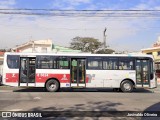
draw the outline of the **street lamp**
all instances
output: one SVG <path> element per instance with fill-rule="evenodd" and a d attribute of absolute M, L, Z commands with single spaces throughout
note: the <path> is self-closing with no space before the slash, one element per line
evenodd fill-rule
<path fill-rule="evenodd" d="M 104 44 L 103 42 L 104 46 L 104 51 L 106 47 L 106 32 L 107 28 L 105 26 L 104 33 Z"/>

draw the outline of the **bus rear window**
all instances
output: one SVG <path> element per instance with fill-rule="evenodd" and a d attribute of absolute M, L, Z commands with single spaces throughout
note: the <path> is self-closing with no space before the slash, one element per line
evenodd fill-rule
<path fill-rule="evenodd" d="M 8 67 L 12 69 L 16 69 L 19 68 L 19 56 L 17 55 L 7 55 L 7 63 Z"/>

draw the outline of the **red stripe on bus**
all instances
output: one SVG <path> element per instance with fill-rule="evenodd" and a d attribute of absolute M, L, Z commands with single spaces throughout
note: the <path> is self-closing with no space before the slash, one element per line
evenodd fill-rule
<path fill-rule="evenodd" d="M 37 83 L 45 83 L 48 79 L 53 78 L 55 78 L 59 80 L 61 84 L 62 83 L 70 83 L 70 74 L 53 74 L 41 73 L 37 73 L 35 77 L 36 80 L 34 81 Z M 19 73 L 6 73 L 6 82 L 16 82 L 14 83 L 19 82 Z M 89 81 L 89 79 L 86 75 L 86 83 L 90 82 Z"/>
<path fill-rule="evenodd" d="M 61 84 L 62 83 L 69 83 L 70 81 L 70 74 L 51 74 L 41 73 L 37 73 L 36 76 L 36 83 L 45 83 L 48 79 L 53 78 L 55 78 L 59 80 Z"/>
<path fill-rule="evenodd" d="M 18 82 L 19 80 L 19 73 L 6 73 L 6 82 Z"/>

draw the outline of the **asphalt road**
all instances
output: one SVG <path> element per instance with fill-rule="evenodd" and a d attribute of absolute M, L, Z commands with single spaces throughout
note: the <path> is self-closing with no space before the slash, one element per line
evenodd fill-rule
<path fill-rule="evenodd" d="M 11 88 L 7 88 L 2 86 L 1 88 L 0 86 L 0 110 L 3 111 L 160 111 L 160 93 L 158 92 L 154 92 L 151 90 L 138 89 L 132 93 L 113 92 L 112 89 L 102 89 L 98 90 L 94 89 L 79 89 L 77 90 L 63 89 L 59 92 L 54 93 L 46 92 L 41 88 Z"/>

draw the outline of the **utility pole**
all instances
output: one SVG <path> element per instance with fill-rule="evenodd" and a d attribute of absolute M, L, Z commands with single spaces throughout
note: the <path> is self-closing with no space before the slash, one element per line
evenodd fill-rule
<path fill-rule="evenodd" d="M 104 43 L 103 41 L 104 47 L 104 51 L 106 47 L 106 32 L 107 28 L 105 26 L 104 33 L 104 37 L 103 35 L 104 39 Z"/>

